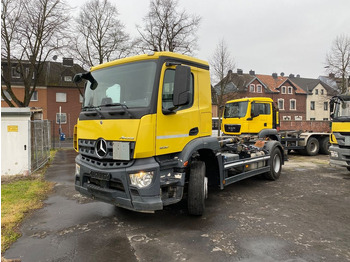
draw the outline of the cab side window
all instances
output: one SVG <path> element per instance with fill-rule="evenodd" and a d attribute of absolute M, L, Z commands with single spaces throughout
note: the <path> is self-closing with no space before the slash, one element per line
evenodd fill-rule
<path fill-rule="evenodd" d="M 259 107 L 259 114 L 262 115 L 269 115 L 271 111 L 270 108 L 270 104 L 266 103 L 259 103 L 257 104 Z"/>
<path fill-rule="evenodd" d="M 168 69 L 165 71 L 164 78 L 162 96 L 162 108 L 165 109 L 170 109 L 174 108 L 173 101 L 173 95 L 175 76 L 175 70 L 173 69 Z M 188 108 L 190 108 L 193 104 L 194 89 L 193 80 L 193 76 L 191 73 L 190 93 L 190 101 L 188 105 L 181 106 L 174 110 L 175 111 L 182 110 Z"/>

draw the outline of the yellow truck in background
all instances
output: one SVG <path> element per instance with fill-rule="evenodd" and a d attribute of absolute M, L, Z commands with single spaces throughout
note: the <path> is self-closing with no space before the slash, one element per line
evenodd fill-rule
<path fill-rule="evenodd" d="M 280 141 L 284 147 L 285 150 L 294 150 L 303 154 L 313 156 L 319 154 L 317 153 L 329 154 L 329 133 L 315 132 L 306 132 L 298 130 L 279 131 L 280 124 L 279 111 L 271 98 L 263 97 L 253 97 L 251 98 L 246 98 L 231 100 L 226 103 L 223 113 L 221 128 L 223 135 L 240 136 L 245 136 L 250 137 L 255 135 L 261 138 L 268 137 Z"/>
<path fill-rule="evenodd" d="M 152 53 L 112 61 L 92 68 L 89 72 L 78 74 L 74 77 L 74 82 L 86 81 L 83 106 L 77 124 L 74 129 L 74 147 L 78 154 L 76 158 L 75 187 L 81 194 L 124 208 L 144 212 L 162 210 L 164 206 L 176 203 L 186 197 L 189 215 L 203 215 L 209 185 L 223 189 L 228 185 L 246 178 L 262 174 L 268 179 L 275 180 L 280 176 L 284 159 L 282 144 L 277 141 L 258 140 L 254 145 L 245 143 L 239 138 L 212 137 L 212 111 L 209 63 L 192 57 L 169 52 L 150 52 Z"/>
<path fill-rule="evenodd" d="M 345 95 L 334 96 L 331 100 L 330 105 L 332 123 L 330 141 L 331 145 L 329 149 L 330 151 L 330 164 L 333 165 L 346 167 L 350 172 L 350 95 L 343 94 Z"/>

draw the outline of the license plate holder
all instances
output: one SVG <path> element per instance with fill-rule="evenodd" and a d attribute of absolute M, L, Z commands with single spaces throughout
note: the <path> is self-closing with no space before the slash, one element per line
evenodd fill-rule
<path fill-rule="evenodd" d="M 116 160 L 120 160 L 129 161 L 130 159 L 130 142 L 113 142 L 113 159 Z"/>

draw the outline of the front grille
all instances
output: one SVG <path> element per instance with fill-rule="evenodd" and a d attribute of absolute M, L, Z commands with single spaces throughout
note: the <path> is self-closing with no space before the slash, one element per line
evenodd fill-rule
<path fill-rule="evenodd" d="M 113 160 L 113 141 L 106 141 L 107 145 L 107 153 L 103 158 L 99 158 L 96 152 L 96 144 L 98 140 L 78 139 L 79 152 L 82 157 L 82 161 L 90 165 L 100 168 L 124 168 L 132 165 L 133 161 L 133 157 L 135 148 L 135 142 L 127 142 L 130 143 L 130 161 L 124 160 Z"/>
<path fill-rule="evenodd" d="M 226 124 L 225 126 L 224 124 L 225 132 L 238 133 L 240 132 L 241 126 L 242 125 L 230 125 Z"/>

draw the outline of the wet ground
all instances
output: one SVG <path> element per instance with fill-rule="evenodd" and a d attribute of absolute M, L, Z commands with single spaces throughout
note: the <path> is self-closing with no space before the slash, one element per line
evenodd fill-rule
<path fill-rule="evenodd" d="M 46 175 L 47 179 L 56 183 L 54 193 L 47 199 L 45 207 L 33 213 L 24 223 L 21 228 L 23 236 L 5 252 L 4 257 L 21 259 L 23 261 L 192 261 L 241 261 L 245 262 L 256 261 L 268 262 L 281 261 L 295 262 L 310 261 L 350 261 L 350 173 L 344 168 L 336 168 L 328 166 L 328 157 L 323 155 L 312 157 L 292 155 L 284 167 L 280 180 L 273 182 L 267 181 L 259 177 L 250 179 L 231 185 L 223 190 L 211 190 L 206 205 L 206 213 L 201 217 L 188 216 L 185 203 L 174 205 L 153 214 L 143 214 L 116 208 L 111 205 L 84 198 L 74 190 L 74 162 L 75 152 L 71 150 L 60 150 Z"/>

